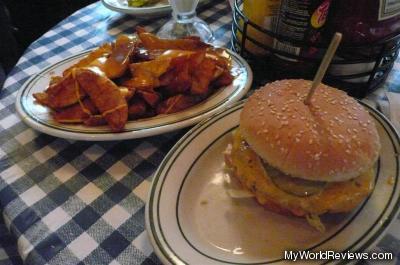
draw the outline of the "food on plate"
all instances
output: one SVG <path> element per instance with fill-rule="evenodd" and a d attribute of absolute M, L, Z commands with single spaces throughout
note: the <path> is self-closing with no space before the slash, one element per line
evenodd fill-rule
<path fill-rule="evenodd" d="M 135 49 L 135 45 L 136 43 L 135 38 L 125 35 L 121 35 L 117 37 L 117 38 L 114 44 L 112 53 L 107 58 L 104 63 L 103 70 L 106 76 L 111 79 L 120 77 L 125 73 L 129 66 L 130 59 Z"/>
<path fill-rule="evenodd" d="M 94 105 L 99 111 L 104 119 L 105 119 L 113 131 L 121 131 L 127 120 L 128 116 L 128 107 L 126 99 L 120 91 L 116 84 L 111 81 L 104 73 L 95 68 L 78 68 L 76 71 L 76 80 L 88 95 Z"/>
<path fill-rule="evenodd" d="M 142 28 L 137 28 L 138 34 L 143 44 L 143 46 L 150 50 L 167 50 L 171 49 L 186 50 L 202 50 L 205 48 L 209 47 L 209 45 L 205 43 L 200 41 L 198 37 L 192 36 L 194 37 L 188 37 L 181 39 L 160 39 L 152 33 L 147 32 Z"/>
<path fill-rule="evenodd" d="M 95 49 L 78 62 L 63 71 L 62 75 L 52 77 L 48 86 L 43 92 L 33 93 L 36 102 L 51 109 L 52 116 L 56 122 L 63 123 L 83 124 L 89 126 L 108 125 L 112 131 L 119 132 L 123 130 L 128 120 L 133 120 L 150 117 L 161 114 L 169 114 L 184 110 L 195 105 L 206 99 L 221 87 L 228 85 L 233 81 L 230 58 L 222 49 L 213 48 L 196 37 L 190 37 L 174 40 L 161 39 L 139 27 L 136 36 L 119 35 L 113 43 L 107 43 Z"/>
<path fill-rule="evenodd" d="M 309 105 L 303 104 L 311 85 L 311 81 L 301 80 L 281 80 L 268 84 L 254 93 L 245 104 L 241 114 L 239 127 L 233 134 L 232 141 L 225 153 L 226 166 L 232 170 L 232 174 L 239 180 L 243 187 L 252 193 L 260 204 L 273 211 L 281 214 L 305 217 L 312 226 L 323 232 L 324 227 L 319 217 L 326 213 L 349 212 L 359 205 L 372 191 L 374 182 L 373 167 L 378 158 L 380 150 L 380 141 L 376 126 L 369 114 L 356 100 L 348 96 L 344 92 L 321 84 L 316 90 Z"/>
<path fill-rule="evenodd" d="M 167 1 L 153 0 L 128 0 L 128 6 L 133 7 L 140 7 L 145 6 L 152 5 L 159 2 L 165 2 Z"/>

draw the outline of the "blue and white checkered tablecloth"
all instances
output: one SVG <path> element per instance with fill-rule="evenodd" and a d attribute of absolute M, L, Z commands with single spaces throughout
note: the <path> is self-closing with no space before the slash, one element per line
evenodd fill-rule
<path fill-rule="evenodd" d="M 98 2 L 75 13 L 49 31 L 29 47 L 7 79 L 0 95 L 0 204 L 4 220 L 0 225 L 0 264 L 49 264 L 160 264 L 149 243 L 144 226 L 144 209 L 146 194 L 149 188 L 152 175 L 166 153 L 185 131 L 183 130 L 168 134 L 141 139 L 118 142 L 82 142 L 65 140 L 38 133 L 25 125 L 16 114 L 14 105 L 17 91 L 27 79 L 44 67 L 66 57 L 108 41 L 121 32 L 132 33 L 137 25 L 145 26 L 149 31 L 154 31 L 166 22 L 168 18 L 141 19 L 123 15 L 107 10 Z M 198 8 L 199 15 L 209 23 L 215 32 L 219 44 L 226 45 L 230 39 L 231 12 L 227 0 L 213 0 Z M 400 251 L 400 222 L 397 220 L 389 232 L 383 238 L 377 248 L 381 250 L 393 252 L 398 256 Z M 395 83 L 388 83 L 391 90 L 396 90 L 396 84 L 400 84 L 395 70 L 391 79 Z"/>

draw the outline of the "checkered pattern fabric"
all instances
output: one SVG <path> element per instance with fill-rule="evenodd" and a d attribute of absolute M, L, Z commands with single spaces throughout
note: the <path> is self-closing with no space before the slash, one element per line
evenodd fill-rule
<path fill-rule="evenodd" d="M 7 229 L 4 223 L 2 217 L 0 220 L 0 264 L 3 265 L 23 265 L 22 260 L 18 253 L 17 248 L 16 239 L 13 237 L 11 235 Z"/>
<path fill-rule="evenodd" d="M 42 68 L 61 59 L 109 40 L 121 32 L 132 33 L 137 25 L 145 26 L 149 31 L 155 31 L 169 19 L 167 18 L 136 18 L 115 13 L 104 8 L 99 2 L 77 12 L 52 29 L 31 45 L 10 74 L 0 95 L 0 204 L 5 222 L 0 224 L 0 264 L 50 264 L 160 264 L 149 243 L 144 226 L 144 206 L 152 175 L 166 153 L 183 134 L 184 130 L 158 136 L 120 142 L 82 142 L 65 140 L 38 133 L 27 127 L 16 114 L 14 105 L 16 93 L 23 83 Z M 198 8 L 198 14 L 210 24 L 220 45 L 226 45 L 230 38 L 231 13 L 227 0 L 214 0 L 204 4 Z M 400 222 L 397 221 L 394 226 L 378 245 L 379 250 L 391 251 L 398 255 L 400 248 Z"/>
<path fill-rule="evenodd" d="M 144 26 L 151 31 L 155 31 L 168 20 L 169 16 L 163 18 L 141 19 L 115 13 L 96 3 L 77 12 L 45 34 L 31 45 L 10 74 L 0 95 L 0 203 L 5 223 L 1 227 L 5 240 L 0 240 L 0 264 L 21 264 L 22 260 L 28 264 L 160 264 L 148 241 L 144 225 L 144 206 L 152 175 L 163 158 L 172 146 L 182 135 L 183 131 L 142 139 L 119 142 L 100 142 L 94 143 L 69 141 L 38 133 L 27 127 L 16 114 L 14 105 L 16 93 L 23 83 L 42 68 L 61 59 L 110 40 L 120 32 L 133 33 L 136 25 Z M 215 32 L 219 45 L 224 45 L 229 42 L 231 16 L 229 7 L 224 0 L 219 0 L 206 3 L 198 8 L 199 15 L 209 23 Z"/>

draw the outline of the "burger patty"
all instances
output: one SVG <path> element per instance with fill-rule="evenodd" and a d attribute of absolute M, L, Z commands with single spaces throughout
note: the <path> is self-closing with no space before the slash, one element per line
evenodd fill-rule
<path fill-rule="evenodd" d="M 373 188 L 373 175 L 374 171 L 372 168 L 359 176 L 351 180 L 342 182 L 326 182 L 325 185 L 318 184 L 319 188 L 311 194 L 307 196 L 299 196 L 292 192 L 279 188 L 264 167 L 262 159 L 250 148 L 240 134 L 239 130 L 236 130 L 233 135 L 233 142 L 230 150 L 226 157 L 226 165 L 234 170 L 235 175 L 246 189 L 253 193 L 259 203 L 276 212 L 283 213 L 290 213 L 298 216 L 321 215 L 325 213 L 329 213 L 348 212 L 354 209 L 365 198 L 369 195 Z M 293 178 L 293 186 L 296 187 L 298 179 Z M 283 172 L 279 172 L 285 177 L 287 182 L 288 177 Z M 276 174 L 276 168 L 273 173 Z M 274 176 L 275 179 L 280 176 Z"/>

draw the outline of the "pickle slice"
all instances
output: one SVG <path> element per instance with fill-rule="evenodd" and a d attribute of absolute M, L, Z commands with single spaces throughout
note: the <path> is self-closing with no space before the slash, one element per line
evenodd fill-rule
<path fill-rule="evenodd" d="M 305 197 L 318 194 L 323 191 L 327 183 L 326 182 L 305 180 L 303 179 L 292 177 L 272 167 L 268 164 L 262 161 L 266 174 L 270 177 L 273 183 L 280 189 L 290 194 L 301 197 Z"/>

